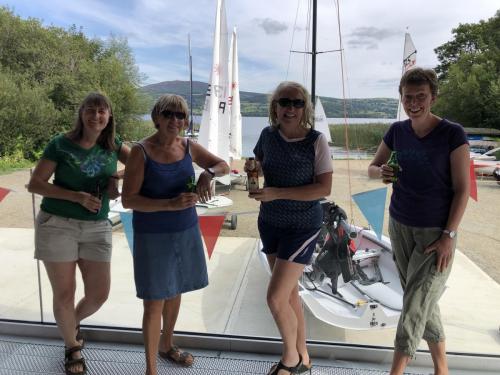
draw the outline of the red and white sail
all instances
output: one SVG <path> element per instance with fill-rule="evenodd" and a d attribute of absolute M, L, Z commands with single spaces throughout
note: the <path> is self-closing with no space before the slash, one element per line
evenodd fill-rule
<path fill-rule="evenodd" d="M 416 65 L 416 59 L 417 51 L 409 33 L 405 33 L 405 38 L 403 58 L 402 69 L 402 74 L 403 74 L 410 69 Z M 398 106 L 398 120 L 404 120 L 408 118 L 404 110 L 401 101 L 401 97 Z"/>
<path fill-rule="evenodd" d="M 209 151 L 229 163 L 229 128 L 230 112 L 228 103 L 229 95 L 228 66 L 228 38 L 226 17 L 224 0 L 217 0 L 216 21 L 215 26 L 213 48 L 213 59 L 211 72 L 201 120 L 198 142 Z M 229 183 L 229 177 L 227 176 L 227 181 L 222 181 L 226 178 L 219 178 L 220 182 Z"/>

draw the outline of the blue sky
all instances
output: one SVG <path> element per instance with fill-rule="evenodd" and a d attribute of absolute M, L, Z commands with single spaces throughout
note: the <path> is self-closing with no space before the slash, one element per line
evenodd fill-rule
<path fill-rule="evenodd" d="M 66 28 L 74 24 L 89 37 L 106 39 L 111 34 L 127 38 L 145 84 L 177 79 L 188 80 L 187 35 L 191 35 L 193 62 L 193 79 L 208 82 L 211 60 L 216 0 L 20 0 L 10 1 L 0 0 L 0 5 L 6 6 L 23 18 L 33 17 L 42 20 L 43 24 Z M 452 29 L 462 23 L 469 23 L 492 17 L 500 7 L 495 0 L 424 0 L 418 1 L 396 0 L 340 0 L 340 17 L 342 37 L 345 54 L 346 97 L 397 97 L 397 85 L 400 77 L 404 35 L 407 26 L 417 50 L 417 65 L 434 68 L 438 61 L 432 50 L 452 38 Z M 303 56 L 295 54 L 290 57 L 289 49 L 304 50 L 306 46 L 306 28 L 307 0 L 226 0 L 226 13 L 229 32 L 234 25 L 238 27 L 238 41 L 241 90 L 268 93 L 284 78 L 309 83 L 306 72 L 310 69 L 304 62 Z M 325 96 L 342 97 L 340 61 L 338 53 L 318 55 L 317 74 L 317 94 Z M 339 49 L 338 25 L 333 0 L 318 0 L 318 50 Z"/>

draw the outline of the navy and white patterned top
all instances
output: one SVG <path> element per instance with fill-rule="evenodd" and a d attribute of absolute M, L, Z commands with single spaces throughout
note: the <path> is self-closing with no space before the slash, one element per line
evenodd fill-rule
<path fill-rule="evenodd" d="M 260 161 L 264 177 L 264 187 L 296 187 L 313 184 L 315 175 L 315 143 L 321 133 L 312 129 L 303 140 L 288 142 L 281 136 L 279 130 L 269 126 L 264 128 L 253 151 L 256 157 Z M 318 200 L 304 201 L 280 199 L 268 202 L 261 202 L 259 220 L 279 228 L 306 229 L 320 228 L 322 220 L 322 211 Z"/>

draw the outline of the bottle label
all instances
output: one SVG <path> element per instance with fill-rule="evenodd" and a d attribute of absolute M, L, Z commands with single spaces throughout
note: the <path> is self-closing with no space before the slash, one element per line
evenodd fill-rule
<path fill-rule="evenodd" d="M 257 176 L 250 173 L 248 175 L 248 190 L 251 192 L 255 191 L 259 189 L 259 183 L 258 176 Z"/>

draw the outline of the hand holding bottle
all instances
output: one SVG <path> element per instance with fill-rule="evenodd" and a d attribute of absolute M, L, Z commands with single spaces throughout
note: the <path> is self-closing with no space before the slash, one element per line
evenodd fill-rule
<path fill-rule="evenodd" d="M 397 182 L 399 172 L 402 170 L 398 162 L 397 157 L 397 153 L 393 150 L 387 163 L 382 165 L 380 168 L 380 176 L 385 184 L 393 183 Z"/>
<path fill-rule="evenodd" d="M 259 189 L 259 172 L 260 166 L 256 160 L 252 157 L 250 157 L 245 163 L 244 169 L 247 174 L 247 182 L 248 190 L 250 193 L 254 192 Z"/>

